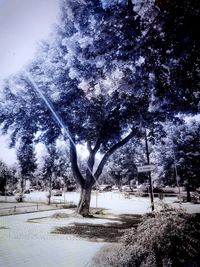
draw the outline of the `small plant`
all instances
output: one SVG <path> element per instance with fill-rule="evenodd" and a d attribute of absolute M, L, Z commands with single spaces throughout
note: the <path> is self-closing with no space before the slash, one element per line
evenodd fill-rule
<path fill-rule="evenodd" d="M 73 202 L 69 202 L 67 203 L 66 203 L 62 206 L 64 210 L 65 209 L 72 209 L 77 208 L 77 205 Z"/>
<path fill-rule="evenodd" d="M 19 193 L 18 196 L 17 194 L 15 198 L 17 202 L 23 202 L 23 201 L 25 197 L 22 193 Z"/>
<path fill-rule="evenodd" d="M 199 254 L 200 250 L 200 224 L 196 216 L 189 215 L 181 210 L 170 209 L 166 208 L 160 212 L 144 216 L 142 223 L 138 227 L 136 231 L 134 228 L 128 229 L 122 239 L 122 243 L 113 248 L 107 248 L 101 251 L 101 255 L 95 257 L 92 264 L 96 267 L 104 266 L 121 267 L 200 267 L 200 258 Z"/>

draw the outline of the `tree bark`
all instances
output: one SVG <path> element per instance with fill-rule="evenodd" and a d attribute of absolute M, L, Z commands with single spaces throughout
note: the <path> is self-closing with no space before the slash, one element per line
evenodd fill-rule
<path fill-rule="evenodd" d="M 186 185 L 187 198 L 187 202 L 191 202 L 191 198 L 190 189 L 190 185 L 188 181 Z"/>
<path fill-rule="evenodd" d="M 23 175 L 22 175 L 20 183 L 21 190 L 20 191 L 19 198 L 18 202 L 23 202 L 24 196 L 24 179 Z"/>
<path fill-rule="evenodd" d="M 95 160 L 95 157 L 96 151 L 92 150 L 90 143 L 88 141 L 87 147 L 89 152 L 89 156 L 87 164 L 86 176 L 85 180 L 81 173 L 77 162 L 77 155 L 76 148 L 73 143 L 70 143 L 70 157 L 72 169 L 74 176 L 79 184 L 81 188 L 81 193 L 79 203 L 77 209 L 77 213 L 85 217 L 90 215 L 89 214 L 90 203 L 91 197 L 91 193 L 92 185 L 93 185 L 95 181 L 92 173 Z"/>
<path fill-rule="evenodd" d="M 79 203 L 77 209 L 77 213 L 83 216 L 84 217 L 88 217 L 89 215 L 90 204 L 91 196 L 91 188 L 82 188 L 81 190 L 81 194 Z"/>
<path fill-rule="evenodd" d="M 48 199 L 48 205 L 51 205 L 51 201 L 52 189 L 52 178 L 50 174 L 49 184 L 49 188 Z"/>
<path fill-rule="evenodd" d="M 112 154 L 118 149 L 128 142 L 134 135 L 134 133 L 132 130 L 126 137 L 117 143 L 112 146 L 105 154 L 102 159 L 94 175 L 95 179 L 98 179 L 102 172 L 104 167 L 107 162 L 107 161 Z"/>
<path fill-rule="evenodd" d="M 149 180 L 149 188 L 150 192 L 151 206 L 153 212 L 154 210 L 154 200 L 153 191 L 152 180 L 151 175 L 151 171 L 148 172 Z M 147 163 L 149 166 L 150 162 L 150 156 L 148 143 L 147 132 L 145 127 L 145 145 L 146 151 Z"/>
<path fill-rule="evenodd" d="M 95 182 L 95 180 L 93 174 L 93 169 L 95 161 L 95 155 L 96 153 L 92 149 L 90 144 L 88 141 L 87 148 L 88 146 L 89 155 L 87 163 L 86 178 L 83 186 L 81 189 L 81 194 L 80 199 L 77 210 L 77 213 L 85 217 L 89 216 L 90 211 L 90 207 L 91 193 L 92 187 Z"/>
<path fill-rule="evenodd" d="M 119 148 L 129 141 L 133 136 L 133 131 L 130 133 L 123 139 L 111 147 L 106 153 L 102 159 L 94 175 L 93 174 L 93 169 L 95 161 L 95 156 L 101 144 L 99 140 L 97 140 L 97 142 L 94 148 L 92 149 L 90 141 L 89 143 L 88 141 L 87 146 L 89 153 L 89 155 L 87 165 L 86 175 L 85 180 L 81 173 L 77 162 L 77 154 L 76 147 L 74 143 L 70 142 L 70 159 L 73 173 L 76 180 L 79 184 L 81 188 L 81 192 L 80 199 L 77 209 L 77 213 L 85 217 L 90 215 L 89 214 L 90 203 L 91 197 L 91 193 L 92 187 L 95 183 L 101 174 L 104 166 L 106 163 L 109 157 Z"/>
<path fill-rule="evenodd" d="M 84 184 L 84 180 L 85 181 L 81 173 L 80 172 L 77 161 L 77 153 L 75 145 L 70 140 L 70 160 L 73 174 L 77 182 L 81 187 L 82 188 Z"/>

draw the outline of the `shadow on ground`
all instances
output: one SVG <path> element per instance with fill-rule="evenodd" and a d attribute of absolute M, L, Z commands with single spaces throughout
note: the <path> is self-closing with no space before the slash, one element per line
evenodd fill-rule
<path fill-rule="evenodd" d="M 99 219 L 108 220 L 108 222 L 103 224 L 83 222 L 74 222 L 73 224 L 69 224 L 68 226 L 57 227 L 51 232 L 54 234 L 75 235 L 82 238 L 92 241 L 111 242 L 118 242 L 126 229 L 128 229 L 132 227 L 136 228 L 142 219 L 142 215 L 134 215 L 124 214 L 120 215 L 104 214 L 103 212 L 100 214 L 94 214 L 91 220 L 95 219 Z M 60 214 L 61 218 L 67 217 L 69 218 L 75 215 L 71 214 Z M 59 219 L 59 214 L 56 214 L 52 217 Z"/>

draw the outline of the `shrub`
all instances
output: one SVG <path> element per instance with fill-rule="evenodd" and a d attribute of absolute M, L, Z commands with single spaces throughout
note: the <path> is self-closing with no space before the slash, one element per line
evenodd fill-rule
<path fill-rule="evenodd" d="M 196 267 L 200 266 L 200 260 L 199 256 L 200 248 L 200 224 L 197 216 L 189 215 L 180 210 L 166 210 L 164 211 L 146 216 L 136 230 L 132 228 L 126 231 L 121 244 L 111 248 L 105 247 L 93 260 L 93 266 L 110 267 L 108 266 L 117 267 L 192 267 Z"/>
<path fill-rule="evenodd" d="M 25 197 L 22 193 L 20 193 L 17 195 L 16 196 L 15 198 L 17 202 L 23 202 Z"/>

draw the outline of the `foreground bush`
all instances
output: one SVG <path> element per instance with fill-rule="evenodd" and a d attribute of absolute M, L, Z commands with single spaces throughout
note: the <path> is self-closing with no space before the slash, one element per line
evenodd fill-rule
<path fill-rule="evenodd" d="M 137 230 L 133 229 L 128 229 L 122 240 L 122 243 L 113 247 L 108 246 L 103 248 L 101 252 L 94 258 L 91 266 L 100 267 L 177 267 L 200 267 L 200 224 L 197 216 L 189 215 L 181 211 L 171 210 L 173 211 L 165 210 L 164 212 L 156 213 L 145 217 L 142 223 L 138 226 Z"/>

